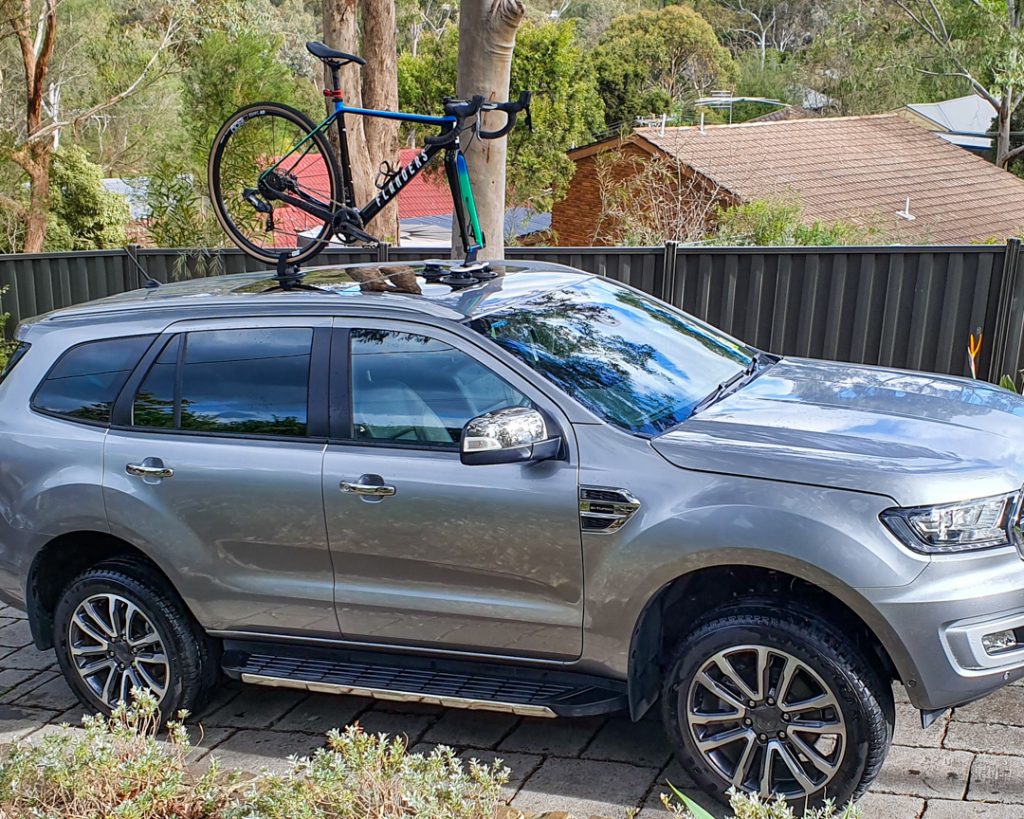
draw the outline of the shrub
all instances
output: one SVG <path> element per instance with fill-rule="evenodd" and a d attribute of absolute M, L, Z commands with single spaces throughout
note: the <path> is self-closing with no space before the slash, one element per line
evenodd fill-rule
<path fill-rule="evenodd" d="M 796 819 L 794 813 L 782 799 L 762 801 L 756 794 L 750 796 L 733 791 L 730 794 L 730 806 L 733 813 L 733 819 Z M 716 819 L 714 817 L 670 784 L 674 798 L 662 794 L 662 801 L 668 811 L 674 816 L 689 817 L 693 819 Z M 861 819 L 860 810 L 851 803 L 844 808 L 837 808 L 830 800 L 822 808 L 809 810 L 802 815 L 801 819 Z"/>
<path fill-rule="evenodd" d="M 8 313 L 0 312 L 0 372 L 4 369 L 8 361 L 8 357 L 11 351 L 12 345 L 4 339 L 4 333 L 6 324 L 10 317 Z M 7 288 L 0 288 L 0 298 Z"/>
<path fill-rule="evenodd" d="M 818 220 L 807 225 L 802 219 L 802 208 L 799 203 L 781 200 L 755 200 L 719 210 L 717 216 L 718 229 L 712 243 L 723 245 L 756 246 L 828 246 L 862 244 L 873 238 L 878 241 L 876 233 L 845 222 L 826 223 Z"/>
<path fill-rule="evenodd" d="M 408 754 L 402 739 L 368 735 L 355 726 L 328 735 L 328 746 L 307 759 L 293 760 L 286 774 L 258 774 L 246 780 L 236 773 L 221 773 L 215 759 L 204 774 L 194 775 L 188 768 L 189 736 L 181 723 L 169 723 L 167 738 L 157 739 L 156 703 L 151 694 L 136 691 L 133 705 L 119 707 L 110 718 L 86 717 L 83 732 L 47 735 L 40 744 L 15 744 L 0 761 L 0 817 L 49 817 L 65 819 L 269 819 L 362 819 L 373 816 L 394 819 L 491 819 L 495 814 L 501 788 L 507 781 L 509 772 L 497 763 L 489 767 L 472 762 L 464 766 L 451 749 L 439 747 L 429 755 Z"/>

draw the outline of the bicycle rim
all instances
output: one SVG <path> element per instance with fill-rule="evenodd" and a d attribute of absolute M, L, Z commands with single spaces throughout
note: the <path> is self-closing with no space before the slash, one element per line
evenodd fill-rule
<path fill-rule="evenodd" d="M 261 261 L 274 264 L 284 252 L 289 255 L 289 263 L 296 264 L 310 259 L 322 250 L 331 236 L 332 222 L 259 192 L 259 180 L 263 174 L 272 174 L 275 188 L 287 190 L 288 194 L 298 199 L 308 197 L 333 209 L 340 196 L 340 186 L 332 152 L 323 134 L 310 135 L 316 126 L 303 115 L 283 106 L 259 104 L 240 111 L 228 120 L 217 137 L 210 165 L 210 188 L 219 222 L 234 242 L 247 254 Z"/>

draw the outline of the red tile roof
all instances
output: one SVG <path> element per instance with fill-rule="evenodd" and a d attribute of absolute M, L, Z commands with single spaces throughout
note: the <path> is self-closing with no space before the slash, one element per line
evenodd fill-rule
<path fill-rule="evenodd" d="M 743 200 L 794 197 L 802 204 L 806 220 L 848 221 L 879 229 L 888 239 L 943 243 L 967 243 L 1017 235 L 1024 227 L 1024 181 L 894 114 L 861 117 L 819 118 L 706 127 L 703 134 L 698 127 L 638 128 L 629 140 L 653 153 L 675 157 Z M 897 217 L 909 196 L 913 222 Z M 597 145 L 573 151 L 574 157 L 604 149 Z"/>
<path fill-rule="evenodd" d="M 405 219 L 449 215 L 453 209 L 452 200 L 440 162 L 435 162 L 406 185 L 398 196 L 399 220 Z M 274 216 L 275 227 L 278 232 L 275 237 L 278 246 L 294 246 L 294 235 L 317 227 L 321 224 L 320 220 L 292 206 L 275 207 Z M 299 180 L 304 190 L 324 200 L 328 199 L 330 189 L 325 160 L 319 155 L 308 154 L 299 159 L 291 171 Z M 400 150 L 400 164 L 405 167 L 421 150 L 416 148 L 406 148 Z M 373 234 L 372 223 L 368 231 Z"/>
<path fill-rule="evenodd" d="M 436 159 L 428 169 L 421 173 L 409 183 L 399 194 L 399 218 L 403 219 L 433 216 L 450 215 L 453 210 L 451 195 L 444 176 L 442 163 Z M 400 150 L 400 162 L 403 167 L 411 162 L 421 149 L 408 148 Z"/>

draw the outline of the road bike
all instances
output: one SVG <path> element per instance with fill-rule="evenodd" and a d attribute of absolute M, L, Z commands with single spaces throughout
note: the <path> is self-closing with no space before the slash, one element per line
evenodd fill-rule
<path fill-rule="evenodd" d="M 516 101 L 494 102 L 475 95 L 471 100 L 445 98 L 443 117 L 345 106 L 338 73 L 344 64 L 366 65 L 360 57 L 335 50 L 319 42 L 309 42 L 306 49 L 330 68 L 332 84 L 323 94 L 334 104 L 331 113 L 319 124 L 290 106 L 272 102 L 252 103 L 233 114 L 224 124 L 215 138 L 208 165 L 209 189 L 214 210 L 221 227 L 246 254 L 268 264 L 295 267 L 313 258 L 336 237 L 348 244 L 378 242 L 365 228 L 399 192 L 441 154 L 467 264 L 473 262 L 485 243 L 474 201 L 469 171 L 461 147 L 460 136 L 467 132 L 482 139 L 496 139 L 508 135 L 523 112 L 530 127 L 530 92 L 523 92 Z M 440 132 L 424 139 L 424 149 L 404 168 L 382 163 L 376 178 L 377 195 L 359 208 L 355 203 L 345 115 L 381 118 L 438 127 Z M 494 110 L 507 116 L 502 127 L 490 131 L 482 129 L 482 114 Z M 329 141 L 332 127 L 336 129 L 337 151 Z"/>

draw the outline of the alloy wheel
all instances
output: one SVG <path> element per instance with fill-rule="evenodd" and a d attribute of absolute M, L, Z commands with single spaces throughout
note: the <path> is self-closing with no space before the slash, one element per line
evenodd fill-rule
<path fill-rule="evenodd" d="M 847 750 L 846 723 L 836 695 L 810 666 L 783 650 L 756 645 L 745 645 L 717 652 L 700 667 L 689 688 L 685 711 L 689 730 L 697 749 L 711 769 L 735 789 L 767 796 L 778 795 L 790 800 L 804 799 L 826 787 L 839 771 Z"/>
<path fill-rule="evenodd" d="M 90 596 L 81 602 L 72 615 L 69 627 L 69 650 L 77 673 L 96 697 L 111 709 L 129 700 L 133 688 L 150 691 L 159 704 L 167 693 L 170 667 L 163 641 L 150 619 L 136 604 L 117 594 L 105 593 Z"/>

